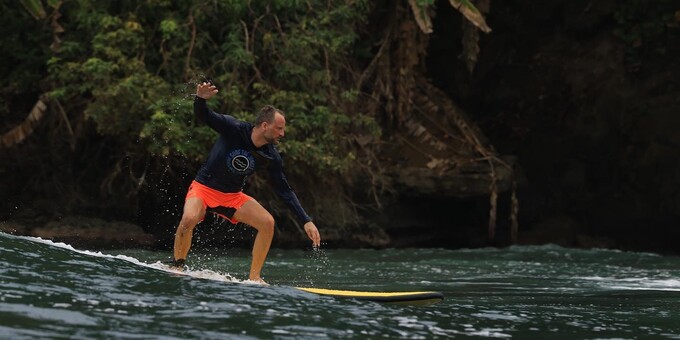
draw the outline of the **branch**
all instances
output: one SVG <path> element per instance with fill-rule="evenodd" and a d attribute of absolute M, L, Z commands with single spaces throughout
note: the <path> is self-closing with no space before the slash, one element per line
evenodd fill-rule
<path fill-rule="evenodd" d="M 11 147 L 19 143 L 32 134 L 34 129 L 42 119 L 47 108 L 46 101 L 48 101 L 48 97 L 46 94 L 42 94 L 28 115 L 23 122 L 16 126 L 8 132 L 2 135 L 0 139 L 1 143 L 0 144 L 6 148 Z"/>
<path fill-rule="evenodd" d="M 72 151 L 76 150 L 75 149 L 76 141 L 75 134 L 73 130 L 67 115 L 63 107 L 58 100 L 54 100 L 54 102 L 60 114 L 66 125 L 68 131 L 71 137 L 70 146 Z"/>
<path fill-rule="evenodd" d="M 189 71 L 190 67 L 190 63 L 196 39 L 196 34 L 197 30 L 194 19 L 193 15 L 190 11 L 189 16 L 189 26 L 190 24 L 192 30 L 191 33 L 191 39 L 186 59 L 185 64 L 185 79 Z"/>

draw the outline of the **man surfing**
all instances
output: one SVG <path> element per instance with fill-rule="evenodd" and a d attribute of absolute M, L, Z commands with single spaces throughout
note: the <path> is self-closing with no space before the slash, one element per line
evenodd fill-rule
<path fill-rule="evenodd" d="M 206 102 L 219 91 L 211 82 L 204 82 L 197 85 L 194 107 L 196 119 L 205 123 L 219 134 L 206 162 L 201 167 L 189 188 L 186 196 L 183 214 L 175 235 L 173 267 L 182 268 L 190 248 L 193 230 L 198 223 L 203 220 L 206 212 L 213 212 L 235 224 L 241 222 L 253 227 L 257 230 L 252 252 L 252 259 L 249 280 L 264 283 L 260 274 L 273 238 L 275 222 L 273 216 L 254 199 L 243 192 L 248 176 L 257 170 L 267 170 L 273 188 L 295 214 L 315 248 L 320 245 L 320 236 L 317 228 L 310 217 L 306 214 L 293 190 L 289 185 L 283 171 L 282 159 L 275 146 L 284 135 L 286 122 L 284 113 L 270 105 L 263 107 L 258 113 L 254 124 L 237 120 L 232 116 L 219 114 L 209 109 Z"/>

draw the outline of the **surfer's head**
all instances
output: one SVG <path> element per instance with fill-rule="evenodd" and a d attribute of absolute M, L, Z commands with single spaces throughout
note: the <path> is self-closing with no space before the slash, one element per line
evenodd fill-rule
<path fill-rule="evenodd" d="M 261 133 L 266 143 L 273 144 L 278 144 L 279 140 L 285 135 L 285 129 L 286 121 L 284 112 L 270 105 L 265 105 L 258 113 L 254 124 L 256 129 Z"/>

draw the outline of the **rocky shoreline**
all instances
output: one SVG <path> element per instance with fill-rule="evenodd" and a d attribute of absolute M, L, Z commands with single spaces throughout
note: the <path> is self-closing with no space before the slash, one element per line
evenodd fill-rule
<path fill-rule="evenodd" d="M 110 221 L 99 218 L 73 215 L 59 218 L 47 218 L 19 219 L 0 221 L 0 232 L 16 235 L 38 237 L 58 242 L 63 242 L 73 246 L 88 249 L 110 249 L 131 248 L 152 249 L 169 248 L 171 235 L 162 237 L 147 232 L 140 226 L 124 221 Z M 555 244 L 565 247 L 590 248 L 626 249 L 621 243 L 609 238 L 597 237 L 579 233 L 575 224 L 564 218 L 557 218 L 542 228 L 521 232 L 518 245 L 532 245 Z M 374 230 L 366 232 L 366 235 L 356 235 L 346 237 L 330 230 L 324 239 L 332 248 L 349 248 L 428 247 L 427 242 L 416 242 L 412 235 L 388 235 L 384 232 L 378 233 Z M 294 233 L 280 233 L 272 246 L 285 247 L 306 245 L 304 238 Z M 462 247 L 475 247 L 490 246 L 487 242 L 479 240 L 478 244 L 470 244 Z M 236 242 L 241 246 L 247 246 L 249 242 Z M 248 241 L 249 237 L 241 235 L 239 239 Z M 203 228 L 202 233 L 216 228 Z M 242 234 L 237 232 L 230 235 Z M 249 229 L 243 228 L 246 233 Z M 197 239 L 202 237 L 197 235 Z"/>
<path fill-rule="evenodd" d="M 0 231 L 15 235 L 39 237 L 57 242 L 63 242 L 76 247 L 103 249 L 128 248 L 153 248 L 156 242 L 154 235 L 147 233 L 139 226 L 127 222 L 117 221 L 108 221 L 98 218 L 78 216 L 69 216 L 52 220 L 38 218 L 31 220 L 10 220 L 0 222 Z"/>

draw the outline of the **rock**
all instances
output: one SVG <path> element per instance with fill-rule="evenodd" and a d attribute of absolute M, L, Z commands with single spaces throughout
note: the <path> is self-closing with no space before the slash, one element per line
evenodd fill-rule
<path fill-rule="evenodd" d="M 26 235 L 29 231 L 29 227 L 28 227 L 24 224 L 13 221 L 3 221 L 1 222 L 0 223 L 0 232 L 2 232 L 14 235 Z"/>
<path fill-rule="evenodd" d="M 391 242 L 390 236 L 381 228 L 374 224 L 369 223 L 361 226 L 356 232 L 350 232 L 338 230 L 341 227 L 333 228 L 329 228 L 321 231 L 322 243 L 335 248 L 374 248 L 378 249 L 390 246 Z M 309 242 L 305 235 L 304 237 L 295 243 L 299 246 L 302 242 Z"/>
<path fill-rule="evenodd" d="M 617 246 L 615 241 L 605 237 L 596 237 L 588 235 L 583 234 L 579 234 L 577 237 L 577 246 L 585 248 L 600 248 L 609 249 L 616 248 Z"/>
<path fill-rule="evenodd" d="M 359 247 L 364 247 L 369 246 L 373 248 L 384 248 L 391 244 L 391 240 L 389 236 L 383 229 L 374 228 L 368 232 L 354 235 L 352 238 L 353 241 L 357 242 Z"/>
<path fill-rule="evenodd" d="M 154 243 L 154 236 L 144 232 L 142 228 L 136 225 L 124 222 L 116 221 L 109 222 L 95 218 L 72 216 L 58 221 L 51 221 L 47 223 L 42 227 L 35 228 L 31 232 L 32 236 L 63 242 L 75 246 L 99 248 L 142 247 L 151 247 Z"/>
<path fill-rule="evenodd" d="M 546 219 L 534 225 L 532 230 L 526 231 L 521 231 L 518 238 L 518 244 L 523 245 L 531 245 L 554 244 L 566 247 L 573 247 L 577 245 L 577 232 L 578 224 L 572 217 L 561 215 Z"/>
<path fill-rule="evenodd" d="M 442 172 L 436 169 L 430 169 L 426 167 L 403 167 L 396 169 L 394 179 L 398 187 L 412 196 L 429 197 L 456 197 L 461 198 L 475 196 L 488 195 L 491 180 L 487 164 L 482 164 L 474 167 L 469 165 L 466 169 L 458 169 L 455 171 L 450 171 Z M 500 166 L 496 166 L 496 171 L 498 191 L 505 192 L 511 188 L 513 177 L 512 171 L 506 167 Z"/>

